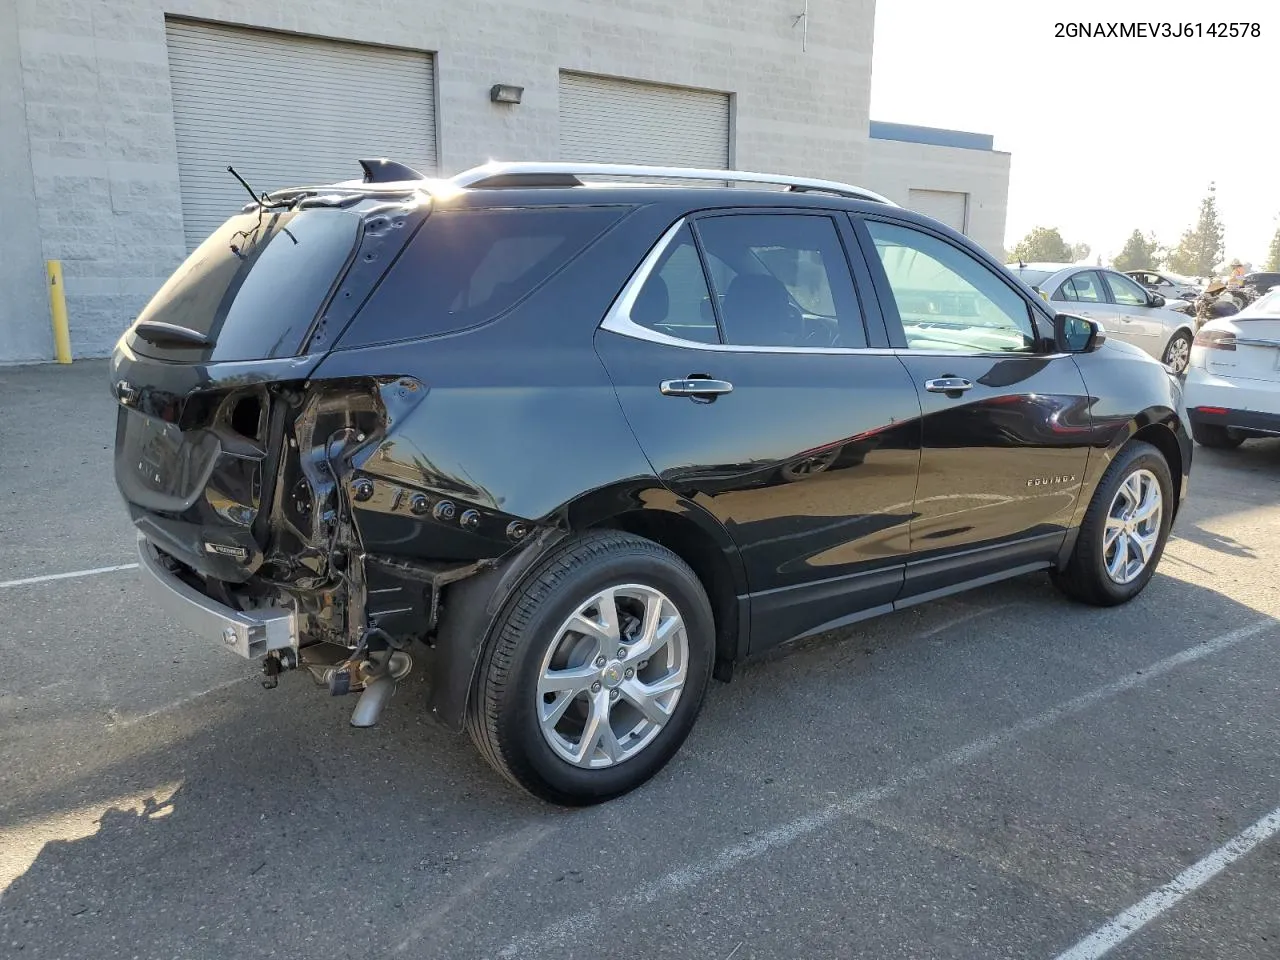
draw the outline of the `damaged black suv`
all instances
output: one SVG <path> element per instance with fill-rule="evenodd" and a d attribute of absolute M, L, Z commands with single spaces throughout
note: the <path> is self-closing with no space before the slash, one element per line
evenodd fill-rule
<path fill-rule="evenodd" d="M 1131 600 L 1151 579 L 1185 491 L 1191 456 L 1178 381 L 1138 350 L 1107 340 L 1097 323 L 1054 311 L 985 252 L 955 231 L 854 186 L 766 174 L 570 164 L 493 164 L 441 181 L 386 161 L 363 161 L 364 179 L 268 193 L 229 218 L 174 274 L 117 343 L 110 377 L 118 403 L 115 477 L 137 529 L 144 580 L 180 622 L 242 656 L 262 660 L 268 686 L 300 667 L 336 694 L 360 691 L 352 723 L 370 726 L 416 659 L 429 673 L 429 713 L 452 729 L 466 728 L 485 757 L 513 782 L 554 803 L 605 801 L 645 782 L 669 761 L 691 729 L 712 675 L 728 681 L 735 662 L 779 643 L 1010 576 L 1045 570 L 1072 598 L 1102 606 Z"/>

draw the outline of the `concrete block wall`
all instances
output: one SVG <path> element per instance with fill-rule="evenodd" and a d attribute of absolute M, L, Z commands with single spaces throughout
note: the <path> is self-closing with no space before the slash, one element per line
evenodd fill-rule
<path fill-rule="evenodd" d="M 997 257 L 1001 255 L 1006 221 L 1011 158 L 1008 153 L 992 150 L 981 150 L 895 140 L 870 139 L 867 144 L 866 165 L 866 186 L 907 207 L 909 192 L 912 188 L 969 193 L 967 235 Z"/>
<path fill-rule="evenodd" d="M 488 159 L 555 159 L 558 148 L 558 72 L 563 69 L 715 90 L 734 94 L 732 161 L 740 167 L 856 181 L 863 177 L 867 140 L 874 0 L 839 0 L 811 10 L 807 51 L 802 52 L 798 0 L 381 0 L 377 3 L 316 0 L 15 0 L 0 0 L 0 285 L 0 362 L 49 359 L 52 351 L 42 260 L 63 259 L 75 357 L 104 356 L 139 309 L 185 256 L 174 125 L 165 38 L 166 15 L 424 50 L 436 53 L 439 173 L 450 174 Z M 488 103 L 488 88 L 499 81 L 524 85 L 524 102 L 515 108 Z"/>

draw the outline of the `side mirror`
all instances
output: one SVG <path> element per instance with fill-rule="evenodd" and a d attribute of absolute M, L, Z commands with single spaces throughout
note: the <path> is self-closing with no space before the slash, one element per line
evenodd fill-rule
<path fill-rule="evenodd" d="M 1166 300 L 1161 294 L 1149 293 L 1148 300 L 1148 306 L 1157 308 L 1166 306 Z"/>
<path fill-rule="evenodd" d="M 1072 314 L 1059 312 L 1054 317 L 1054 329 L 1057 348 L 1066 353 L 1088 353 L 1096 351 L 1106 340 L 1105 330 L 1100 323 L 1092 319 Z"/>

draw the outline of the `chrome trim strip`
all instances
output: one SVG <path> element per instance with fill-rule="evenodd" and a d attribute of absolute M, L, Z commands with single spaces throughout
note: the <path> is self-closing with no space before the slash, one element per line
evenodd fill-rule
<path fill-rule="evenodd" d="M 154 549 L 143 535 L 139 534 L 137 548 L 145 588 L 154 600 L 185 628 L 228 649 L 246 659 L 257 659 L 272 650 L 298 646 L 298 630 L 295 612 L 281 608 L 246 611 L 234 610 L 202 594 L 179 579 L 162 565 Z"/>
<path fill-rule="evenodd" d="M 1005 360 L 1015 357 L 1058 359 L 1070 355 L 1064 352 L 1047 355 L 997 352 L 989 353 L 968 353 L 886 348 L 801 347 L 713 344 L 673 337 L 640 325 L 631 320 L 630 313 L 641 289 L 675 238 L 688 221 L 688 217 L 680 217 L 662 236 L 641 262 L 613 302 L 600 325 L 600 329 L 631 338 L 669 346 L 715 353 L 861 355 L 942 357 L 948 358 L 980 357 Z"/>
<path fill-rule="evenodd" d="M 1238 345 L 1244 345 L 1264 347 L 1280 348 L 1280 341 L 1267 339 L 1255 338 L 1242 338 L 1237 336 L 1234 341 Z"/>
<path fill-rule="evenodd" d="M 620 164 L 563 162 L 492 162 L 462 172 L 450 179 L 457 187 L 476 187 L 493 178 L 515 175 L 552 175 L 695 180 L 724 183 L 735 182 L 788 186 L 799 191 L 820 191 L 857 199 L 869 200 L 892 206 L 899 206 L 883 195 L 859 186 L 828 180 L 749 171 Z"/>

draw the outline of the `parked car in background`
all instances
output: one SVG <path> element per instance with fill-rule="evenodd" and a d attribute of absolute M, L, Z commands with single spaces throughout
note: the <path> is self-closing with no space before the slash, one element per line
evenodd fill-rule
<path fill-rule="evenodd" d="M 1251 288 L 1259 294 L 1264 294 L 1280 285 L 1280 272 L 1254 272 L 1244 276 L 1242 286 Z"/>
<path fill-rule="evenodd" d="M 1185 394 L 1187 413 L 1194 439 L 1203 446 L 1222 449 L 1237 448 L 1245 439 L 1280 436 L 1280 287 L 1263 296 L 1232 316 L 1208 321 L 1195 336 L 1186 379 Z"/>
<path fill-rule="evenodd" d="M 1176 373 L 1182 373 L 1186 368 L 1194 335 L 1193 318 L 1168 308 L 1162 296 L 1150 292 L 1129 276 L 1107 268 L 1052 263 L 1008 264 L 1010 270 L 1057 309 L 1099 321 L 1110 336 L 1138 347 L 1169 366 Z"/>
<path fill-rule="evenodd" d="M 1151 292 L 1164 297 L 1166 301 L 1179 300 L 1192 301 L 1203 292 L 1203 286 L 1196 279 L 1184 277 L 1166 272 L 1147 270 L 1132 270 L 1124 273 Z"/>

